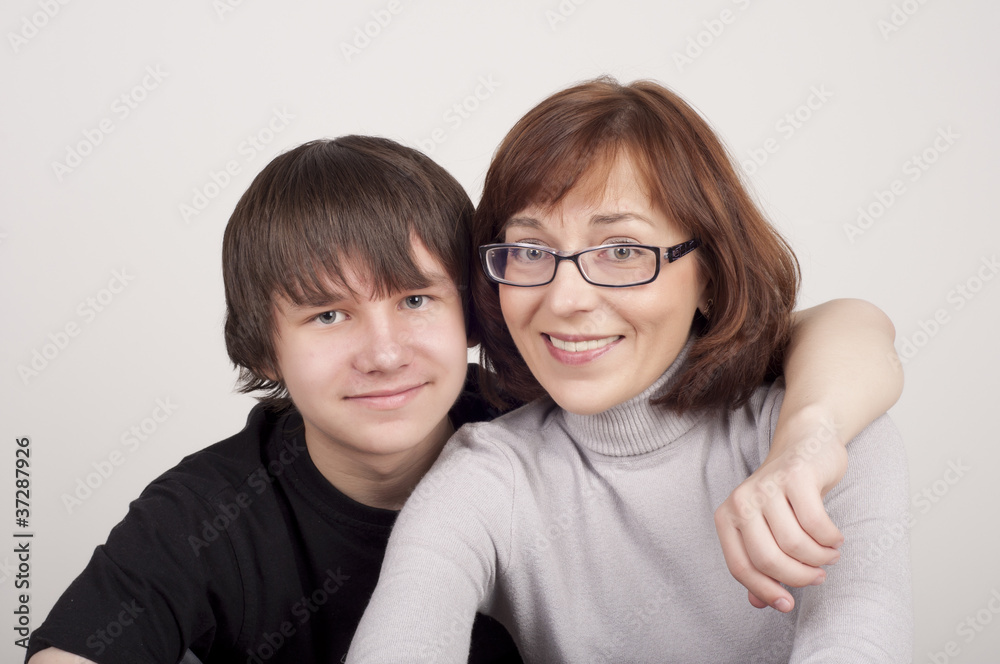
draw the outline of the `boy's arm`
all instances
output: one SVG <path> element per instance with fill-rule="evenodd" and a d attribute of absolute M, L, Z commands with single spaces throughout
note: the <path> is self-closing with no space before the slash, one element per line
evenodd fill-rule
<path fill-rule="evenodd" d="M 96 664 L 91 660 L 54 648 L 47 648 L 44 650 L 40 651 L 31 657 L 27 664 Z"/>
<path fill-rule="evenodd" d="M 837 562 L 842 535 L 825 511 L 821 497 L 841 480 L 847 466 L 846 443 L 897 401 L 902 389 L 902 368 L 893 346 L 894 328 L 883 312 L 869 302 L 839 299 L 797 313 L 784 364 L 786 393 L 768 456 L 761 465 L 716 511 L 715 522 L 727 564 L 734 577 L 747 588 L 750 602 L 757 607 L 771 606 L 782 611 L 791 611 L 795 600 L 780 583 L 798 587 L 822 583 L 826 574 L 819 566 Z"/>
<path fill-rule="evenodd" d="M 215 509 L 178 482 L 158 481 L 151 485 L 130 505 L 128 515 L 111 531 L 107 543 L 98 547 L 84 570 L 57 601 L 41 626 L 33 632 L 26 655 L 32 664 L 36 662 L 126 664 L 139 661 L 155 664 L 177 664 L 190 645 L 210 637 L 222 639 L 231 637 L 225 625 L 217 620 L 217 615 L 243 615 L 243 596 L 238 577 L 223 570 L 238 569 L 225 528 L 215 537 L 204 536 L 205 522 L 215 518 Z"/>
<path fill-rule="evenodd" d="M 90 660 L 82 657 L 59 649 L 50 647 L 38 652 L 29 659 L 27 664 L 98 664 Z M 193 661 L 199 661 L 189 650 L 186 654 L 186 658 L 181 660 L 178 664 L 186 664 Z"/>

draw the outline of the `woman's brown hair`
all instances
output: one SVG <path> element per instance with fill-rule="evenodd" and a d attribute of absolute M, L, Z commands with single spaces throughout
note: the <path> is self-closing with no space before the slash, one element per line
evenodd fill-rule
<path fill-rule="evenodd" d="M 697 313 L 692 324 L 696 337 L 680 373 L 667 392 L 653 401 L 676 410 L 735 407 L 745 402 L 762 381 L 778 372 L 788 338 L 799 277 L 798 263 L 789 246 L 763 216 L 742 183 L 723 144 L 699 114 L 673 92 L 654 82 L 641 80 L 625 86 L 610 78 L 599 78 L 556 93 L 533 108 L 511 129 L 497 150 L 486 177 L 483 196 L 474 219 L 472 235 L 474 246 L 503 241 L 501 234 L 508 219 L 528 206 L 553 207 L 585 177 L 609 169 L 618 157 L 630 158 L 654 204 L 701 245 L 692 255 L 699 260 L 713 303 L 709 319 Z M 481 269 L 472 271 L 473 326 L 481 342 L 481 363 L 495 374 L 495 383 L 486 383 L 487 395 L 496 403 L 531 400 L 545 394 L 522 359 L 504 323 L 496 284 L 488 281 Z"/>

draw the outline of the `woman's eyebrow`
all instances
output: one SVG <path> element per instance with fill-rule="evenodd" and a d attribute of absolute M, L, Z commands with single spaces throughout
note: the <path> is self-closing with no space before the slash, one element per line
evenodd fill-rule
<path fill-rule="evenodd" d="M 596 213 L 590 217 L 590 224 L 595 226 L 608 225 L 622 221 L 636 220 L 650 225 L 654 225 L 652 221 L 641 215 L 630 212 L 606 212 L 604 213 Z M 501 233 L 513 228 L 518 228 L 539 229 L 543 228 L 543 224 L 538 220 L 532 217 L 518 216 L 509 218 L 501 229 Z"/>
<path fill-rule="evenodd" d="M 625 212 L 619 213 L 599 213 L 592 216 L 590 220 L 591 225 L 606 225 L 621 221 L 636 220 L 652 225 L 652 221 L 643 216 L 633 213 Z"/>
<path fill-rule="evenodd" d="M 506 221 L 501 229 L 501 233 L 513 227 L 539 229 L 543 226 L 540 221 L 532 217 L 516 216 L 510 218 Z"/>

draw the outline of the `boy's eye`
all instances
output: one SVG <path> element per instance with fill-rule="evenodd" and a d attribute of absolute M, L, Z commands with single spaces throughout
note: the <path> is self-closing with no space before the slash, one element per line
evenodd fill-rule
<path fill-rule="evenodd" d="M 412 295 L 404 298 L 404 305 L 410 309 L 418 309 L 422 307 L 426 304 L 428 298 L 424 295 Z"/>
<path fill-rule="evenodd" d="M 340 322 L 345 319 L 345 314 L 339 311 L 328 311 L 320 314 L 315 317 L 316 321 L 324 325 L 331 325 Z"/>

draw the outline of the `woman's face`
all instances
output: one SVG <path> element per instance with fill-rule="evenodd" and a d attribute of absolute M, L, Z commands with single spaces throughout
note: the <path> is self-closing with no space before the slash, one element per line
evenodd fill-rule
<path fill-rule="evenodd" d="M 693 255 L 668 263 L 663 259 L 659 276 L 651 283 L 623 288 L 597 287 L 585 281 L 572 261 L 560 261 L 553 281 L 547 285 L 529 288 L 499 285 L 499 295 L 504 318 L 517 347 L 535 378 L 562 408 L 578 414 L 595 414 L 632 398 L 650 386 L 670 366 L 686 342 L 696 308 L 703 303 L 705 280 Z M 625 242 L 667 247 L 691 240 L 652 204 L 629 160 L 621 157 L 609 172 L 606 188 L 586 176 L 551 210 L 527 207 L 512 217 L 505 228 L 504 242 L 529 242 L 571 253 L 602 244 Z"/>

